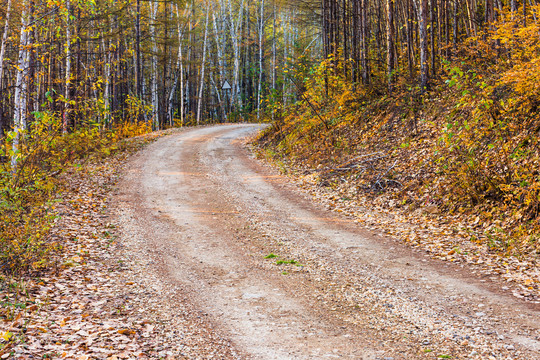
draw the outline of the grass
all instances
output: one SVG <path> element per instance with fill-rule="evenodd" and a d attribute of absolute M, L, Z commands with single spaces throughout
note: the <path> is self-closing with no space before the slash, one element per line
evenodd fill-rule
<path fill-rule="evenodd" d="M 263 258 L 268 259 L 272 259 L 277 258 L 275 264 L 278 265 L 288 264 L 298 266 L 304 266 L 301 264 L 297 261 L 293 259 L 287 259 L 289 260 L 282 259 L 278 259 L 280 258 L 276 255 L 272 253 L 270 253 Z"/>
<path fill-rule="evenodd" d="M 286 264 L 290 264 L 297 265 L 298 263 L 297 261 L 290 259 L 292 260 L 280 260 L 282 259 L 276 261 L 277 266 L 278 265 Z"/>

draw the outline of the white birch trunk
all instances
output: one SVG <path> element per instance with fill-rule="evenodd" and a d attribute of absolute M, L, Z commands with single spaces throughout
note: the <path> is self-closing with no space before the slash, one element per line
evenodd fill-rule
<path fill-rule="evenodd" d="M 9 22 L 11 10 L 11 5 L 12 1 L 8 0 L 6 12 L 6 16 L 3 35 L 2 40 L 0 51 L 0 87 L 3 77 L 4 62 L 5 50 L 7 41 L 7 37 L 9 30 Z"/>
<path fill-rule="evenodd" d="M 225 76 L 224 73 L 224 61 L 222 45 L 225 46 L 225 39 L 223 39 L 221 31 L 218 31 L 218 24 L 216 20 L 215 11 L 212 15 L 213 21 L 213 25 L 217 54 L 218 81 L 218 84 L 223 84 Z M 221 87 L 215 86 L 215 88 L 222 116 L 226 118 L 226 111 L 221 100 Z"/>
<path fill-rule="evenodd" d="M 273 7 L 273 25 L 272 32 L 273 30 L 272 52 L 272 102 L 274 103 L 276 100 L 276 45 L 276 7 L 274 2 Z M 272 121 L 274 121 L 275 114 L 274 113 L 274 106 L 272 109 Z"/>
<path fill-rule="evenodd" d="M 152 59 L 152 78 L 151 89 L 152 109 L 153 129 L 155 130 L 159 129 L 159 109 L 158 86 L 158 65 L 157 67 L 158 59 L 157 54 L 158 50 L 156 40 L 156 26 L 158 7 L 159 7 L 158 2 L 152 2 L 151 9 L 151 19 L 152 23 L 150 29 L 151 41 L 153 45 L 152 50 L 153 50 Z"/>
<path fill-rule="evenodd" d="M 26 130 L 26 114 L 27 100 L 28 76 L 30 53 L 29 49 L 30 43 L 30 38 L 28 32 L 28 24 L 29 20 L 28 7 L 28 0 L 24 0 L 22 5 L 23 9 L 21 15 L 22 19 L 20 39 L 20 44 L 18 58 L 18 65 L 14 99 L 14 136 L 12 146 L 13 154 L 11 161 L 12 171 L 15 172 L 17 167 L 19 148 L 21 136 L 21 133 Z"/>
<path fill-rule="evenodd" d="M 110 46 L 106 47 L 105 41 L 102 39 L 102 44 L 103 48 L 107 50 L 108 53 L 107 58 L 107 62 L 105 65 L 105 87 L 103 96 L 105 116 L 103 127 L 105 127 L 110 121 L 111 114 L 110 109 L 110 95 L 111 71 L 112 51 L 110 51 Z"/>
<path fill-rule="evenodd" d="M 259 24 L 258 32 L 259 32 L 259 74 L 258 80 L 257 103 L 257 120 L 260 121 L 260 117 L 261 95 L 262 87 L 263 65 L 263 45 L 264 25 L 265 21 L 264 16 L 264 6 L 265 2 L 264 0 L 260 0 Z"/>
<path fill-rule="evenodd" d="M 223 52 L 221 44 L 225 45 L 225 43 L 220 35 L 221 33 L 222 32 L 218 31 L 217 23 L 214 11 L 212 15 L 213 21 L 213 26 L 216 46 L 218 63 L 218 71 L 219 79 L 218 83 L 222 85 L 224 76 L 223 71 L 224 66 L 223 65 Z"/>
<path fill-rule="evenodd" d="M 419 23 L 419 31 L 420 53 L 420 82 L 421 92 L 424 93 L 426 89 L 428 81 L 428 47 L 427 34 L 428 4 L 428 0 L 420 0 Z"/>
<path fill-rule="evenodd" d="M 183 117 L 183 69 L 182 46 L 183 32 L 180 25 L 180 15 L 176 4 L 175 7 L 177 18 L 178 42 L 178 46 L 177 61 L 175 69 L 175 77 L 169 93 L 167 115 L 168 113 L 170 127 L 174 125 L 173 112 L 173 102 L 175 92 L 178 85 L 179 76 L 181 79 L 181 123 L 182 125 L 184 120 Z"/>
<path fill-rule="evenodd" d="M 231 104 L 239 104 L 240 100 L 239 70 L 240 66 L 240 48 L 238 36 L 239 29 L 242 22 L 243 13 L 244 5 L 244 0 L 241 1 L 239 9 L 239 14 L 236 23 L 232 14 L 232 7 L 231 2 L 232 1 L 228 0 L 228 5 L 230 21 L 231 27 L 230 25 L 231 38 L 233 46 L 234 63 L 233 72 L 233 76 L 232 93 L 233 95 L 230 100 Z"/>
<path fill-rule="evenodd" d="M 288 66 L 289 48 L 289 36 L 290 30 L 289 23 L 290 25 L 289 19 L 290 19 L 287 13 L 282 21 L 284 24 L 283 38 L 284 46 L 284 63 L 286 68 Z M 282 91 L 282 99 L 283 107 L 287 106 L 287 94 L 288 90 L 287 81 L 286 75 L 283 80 Z"/>
<path fill-rule="evenodd" d="M 191 104 L 191 100 L 190 96 L 192 91 L 192 81 L 191 76 L 192 65 L 191 61 L 192 50 L 192 46 L 188 46 L 187 51 L 188 51 L 187 56 L 187 61 L 188 59 L 186 70 L 186 78 L 185 93 L 187 109 L 191 112 L 189 113 L 192 114 Z M 189 32 L 188 44 L 193 44 L 193 35 L 192 31 L 193 29 L 193 25 L 191 19 L 190 19 L 189 23 L 189 27 L 188 34 Z M 193 15 L 193 9 L 191 9 L 190 17 Z"/>
<path fill-rule="evenodd" d="M 185 121 L 185 111 L 184 104 L 185 98 L 184 100 L 185 95 L 184 90 L 184 76 L 183 59 L 180 63 L 180 99 L 181 97 L 180 104 L 180 109 L 181 115 L 180 113 L 181 119 L 181 126 L 183 126 Z M 182 46 L 180 46 L 180 50 L 179 48 L 180 53 L 182 53 Z"/>
<path fill-rule="evenodd" d="M 207 11 L 206 16 L 205 25 L 205 29 L 203 47 L 203 57 L 201 67 L 201 72 L 199 90 L 198 96 L 197 117 L 197 125 L 201 124 L 200 123 L 200 119 L 202 102 L 202 98 L 204 86 L 205 65 L 206 61 L 207 40 L 208 34 L 209 11 Z"/>

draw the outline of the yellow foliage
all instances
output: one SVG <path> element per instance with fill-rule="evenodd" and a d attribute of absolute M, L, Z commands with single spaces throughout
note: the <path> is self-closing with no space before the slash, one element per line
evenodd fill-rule
<path fill-rule="evenodd" d="M 48 234 L 54 215 L 54 201 L 58 196 L 61 185 L 57 175 L 73 165 L 79 165 L 90 156 L 107 156 L 117 150 L 119 140 L 152 132 L 148 123 L 124 122 L 107 130 L 99 123 L 86 126 L 67 134 L 61 133 L 61 120 L 54 113 L 38 113 L 32 125 L 32 130 L 30 134 L 23 133 L 23 139 L 17 154 L 13 153 L 9 136 L 0 148 L 0 158 L 5 159 L 0 164 L 0 273 L 9 274 L 17 274 L 27 271 L 38 271 L 52 265 L 61 246 L 50 239 Z M 16 169 L 12 169 L 9 159 L 15 155 L 18 159 Z"/>
<path fill-rule="evenodd" d="M 310 166 L 331 179 L 354 178 L 358 189 L 373 189 L 373 179 L 382 174 L 402 186 L 395 188 L 396 196 L 413 209 L 430 202 L 450 214 L 463 213 L 475 214 L 487 224 L 483 239 L 498 239 L 487 244 L 491 249 L 506 252 L 540 251 L 540 100 L 540 25 L 531 20 L 525 28 L 517 15 L 512 22 L 510 14 L 501 14 L 501 22 L 469 39 L 457 49 L 454 62 L 447 62 L 443 70 L 443 81 L 422 96 L 415 88 L 397 82 L 392 95 L 377 90 L 378 84 L 367 86 L 352 83 L 343 76 L 344 62 L 339 60 L 341 56 L 331 57 L 309 71 L 310 76 L 304 76 L 302 99 L 289 108 L 287 116 L 277 121 L 260 140 L 276 150 L 276 156 L 287 155 L 299 166 Z M 361 171 L 351 166 L 347 173 L 332 170 L 358 154 L 383 152 L 387 159 L 398 158 L 398 164 L 384 163 L 379 170 L 372 164 Z"/>

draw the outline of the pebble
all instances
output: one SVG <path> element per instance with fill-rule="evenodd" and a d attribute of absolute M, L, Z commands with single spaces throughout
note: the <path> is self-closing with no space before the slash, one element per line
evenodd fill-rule
<path fill-rule="evenodd" d="M 515 347 L 512 345 L 504 345 L 504 348 L 508 350 L 515 350 Z"/>

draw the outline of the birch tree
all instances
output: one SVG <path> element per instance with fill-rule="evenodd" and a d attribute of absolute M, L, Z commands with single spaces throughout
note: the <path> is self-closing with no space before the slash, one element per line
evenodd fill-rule
<path fill-rule="evenodd" d="M 157 1 L 153 1 L 151 4 L 151 15 L 150 36 L 152 44 L 152 64 L 151 87 L 152 118 L 153 124 L 153 129 L 159 129 L 160 124 L 159 117 L 159 109 L 158 86 L 158 51 L 156 37 L 156 27 L 158 8 L 159 6 Z"/>
<path fill-rule="evenodd" d="M 0 87 L 3 78 L 4 72 L 4 60 L 7 41 L 7 38 L 9 30 L 9 23 L 11 12 L 11 8 L 12 0 L 8 0 L 7 5 L 5 22 L 0 51 Z"/>
<path fill-rule="evenodd" d="M 12 146 L 13 153 L 11 161 L 12 171 L 16 171 L 20 148 L 19 148 L 21 137 L 27 126 L 26 121 L 26 112 L 27 102 L 28 76 L 31 40 L 29 36 L 29 27 L 30 7 L 29 0 L 22 0 L 21 24 L 19 52 L 17 64 L 17 76 L 15 85 L 14 106 L 14 134 Z"/>
<path fill-rule="evenodd" d="M 64 99 L 64 107 L 62 117 L 62 127 L 63 133 L 67 133 L 68 129 L 68 116 L 70 97 L 71 70 L 71 16 L 70 12 L 71 8 L 71 4 L 70 0 L 66 0 L 66 11 L 65 15 L 66 27 L 66 36 L 65 51 L 66 55 L 65 76 L 65 80 L 64 84 L 65 88 Z"/>
<path fill-rule="evenodd" d="M 264 8 L 265 4 L 265 0 L 259 0 L 259 7 L 258 36 L 259 54 L 258 58 L 259 68 L 258 79 L 257 102 L 257 120 L 260 120 L 260 112 L 262 96 L 261 97 L 262 87 L 262 79 L 264 71 L 263 64 L 263 58 L 264 46 L 263 42 L 265 22 Z"/>
<path fill-rule="evenodd" d="M 172 126 L 174 125 L 173 112 L 173 105 L 174 97 L 178 84 L 179 78 L 181 83 L 180 86 L 180 93 L 181 91 L 180 99 L 181 103 L 180 108 L 180 121 L 183 126 L 184 121 L 183 94 L 183 59 L 183 29 L 180 20 L 180 13 L 178 9 L 178 5 L 174 4 L 176 16 L 178 48 L 177 56 L 177 60 L 175 68 L 173 84 L 172 85 L 169 94 L 167 110 L 167 114 L 169 125 Z"/>
<path fill-rule="evenodd" d="M 201 107 L 203 99 L 203 92 L 205 80 L 204 76 L 205 76 L 206 55 L 207 49 L 208 28 L 209 16 L 209 11 L 206 12 L 205 27 L 204 34 L 202 62 L 201 65 L 200 76 L 199 91 L 198 96 L 197 115 L 196 122 L 198 126 L 200 124 L 201 112 Z"/>
<path fill-rule="evenodd" d="M 242 22 L 244 6 L 244 0 L 241 0 L 240 4 L 238 8 L 238 15 L 236 20 L 233 14 L 233 8 L 230 0 L 226 0 L 228 1 L 230 31 L 232 43 L 234 60 L 233 73 L 233 79 L 232 90 L 231 105 L 235 104 L 239 104 L 240 100 L 239 69 L 240 71 L 240 43 L 239 34 L 240 26 Z"/>

